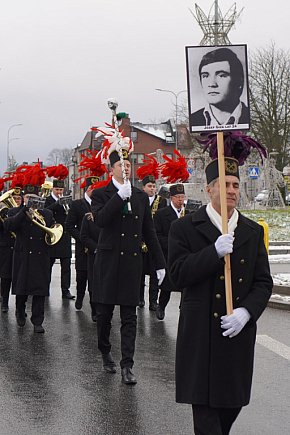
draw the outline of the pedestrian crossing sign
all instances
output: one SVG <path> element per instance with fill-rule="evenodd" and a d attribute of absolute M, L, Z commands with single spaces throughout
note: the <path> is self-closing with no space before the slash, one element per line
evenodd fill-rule
<path fill-rule="evenodd" d="M 248 170 L 248 172 L 249 178 L 253 179 L 257 179 L 259 175 L 259 168 L 257 167 L 250 167 Z"/>

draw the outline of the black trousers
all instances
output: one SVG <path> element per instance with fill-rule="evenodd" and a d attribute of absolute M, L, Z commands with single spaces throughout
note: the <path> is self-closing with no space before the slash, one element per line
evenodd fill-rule
<path fill-rule="evenodd" d="M 7 305 L 8 305 L 9 298 L 9 294 L 12 280 L 10 279 L 12 278 L 1 278 L 1 288 L 2 304 Z"/>
<path fill-rule="evenodd" d="M 170 299 L 171 293 L 172 292 L 168 291 L 161 289 L 159 296 L 158 303 L 160 307 L 161 307 L 164 311 Z"/>
<path fill-rule="evenodd" d="M 241 407 L 237 408 L 212 408 L 207 406 L 201 405 L 192 405 L 193 412 L 194 430 L 194 435 L 228 435 L 233 424 L 241 410 Z"/>
<path fill-rule="evenodd" d="M 133 357 L 134 357 L 137 321 L 136 310 L 136 306 L 127 306 L 121 305 L 120 310 L 121 326 L 120 330 L 121 334 L 121 350 L 122 358 L 120 362 L 121 368 L 128 367 L 132 368 L 134 363 Z M 96 306 L 97 321 L 98 341 L 98 349 L 104 354 L 111 352 L 110 334 L 111 328 L 111 321 L 115 305 L 97 303 Z"/>
<path fill-rule="evenodd" d="M 83 298 L 85 294 L 87 284 L 88 276 L 87 270 L 82 270 L 76 269 L 76 283 L 77 297 L 79 298 Z"/>
<path fill-rule="evenodd" d="M 66 291 L 70 288 L 71 280 L 71 258 L 69 257 L 63 257 L 65 258 L 60 258 L 61 272 L 61 287 L 62 291 Z M 55 262 L 56 258 L 52 257 L 50 259 L 50 268 L 51 266 L 50 275 L 52 272 L 52 268 Z"/>
<path fill-rule="evenodd" d="M 152 271 L 149 276 L 149 304 L 156 303 L 157 303 L 158 293 L 159 288 L 158 285 L 158 281 L 156 273 L 156 271 Z M 145 280 L 145 275 L 144 273 L 141 277 L 140 294 L 140 301 L 144 301 Z"/>
<path fill-rule="evenodd" d="M 40 325 L 43 323 L 44 317 L 44 310 L 45 296 L 36 295 L 32 295 L 32 306 L 31 311 L 32 313 L 31 318 L 31 322 L 35 325 Z M 19 314 L 23 316 L 25 315 L 26 304 L 28 297 L 28 295 L 16 295 L 16 309 Z"/>

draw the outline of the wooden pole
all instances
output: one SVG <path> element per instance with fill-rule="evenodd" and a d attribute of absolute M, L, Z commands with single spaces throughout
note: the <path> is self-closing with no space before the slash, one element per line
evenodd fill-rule
<path fill-rule="evenodd" d="M 221 210 L 222 226 L 222 234 L 228 233 L 228 217 L 227 208 L 226 191 L 225 172 L 224 149 L 224 143 L 223 132 L 217 132 L 218 165 L 219 173 L 220 195 Z M 225 281 L 225 285 L 226 305 L 227 315 L 232 314 L 233 310 L 232 290 L 231 275 L 230 254 L 226 254 L 224 258 L 225 264 L 224 271 Z"/>

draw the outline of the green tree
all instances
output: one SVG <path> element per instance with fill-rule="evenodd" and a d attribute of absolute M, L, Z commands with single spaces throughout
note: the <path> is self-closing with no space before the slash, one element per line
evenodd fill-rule
<path fill-rule="evenodd" d="M 259 49 L 250 54 L 249 65 L 249 91 L 251 114 L 251 132 L 260 142 L 266 146 L 269 152 L 277 152 L 277 168 L 280 170 L 290 162 L 290 53 L 276 48 L 274 42 L 268 47 Z"/>

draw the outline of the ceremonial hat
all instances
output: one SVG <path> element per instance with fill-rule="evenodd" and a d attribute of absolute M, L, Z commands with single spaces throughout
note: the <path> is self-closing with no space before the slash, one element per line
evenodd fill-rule
<path fill-rule="evenodd" d="M 136 171 L 137 176 L 144 186 L 148 183 L 156 183 L 156 179 L 158 179 L 159 178 L 160 166 L 155 157 L 151 156 L 152 155 L 145 154 L 145 158 L 143 160 L 143 165 L 139 166 Z"/>
<path fill-rule="evenodd" d="M 59 165 L 47 167 L 46 170 L 48 177 L 53 177 L 53 187 L 56 188 L 64 188 L 64 179 L 67 178 L 68 174 L 68 170 L 66 166 L 62 164 L 59 164 Z"/>
<path fill-rule="evenodd" d="M 88 176 L 87 178 L 86 176 L 85 183 L 85 187 L 86 189 L 95 183 L 96 183 L 100 181 L 100 177 L 96 176 Z"/>
<path fill-rule="evenodd" d="M 82 180 L 80 187 L 87 190 L 92 185 L 96 186 L 100 181 L 101 177 L 108 173 L 106 166 L 102 162 L 101 156 L 101 152 L 96 150 L 86 150 L 86 154 L 81 154 L 82 159 L 78 165 L 78 171 L 81 175 L 81 173 L 85 173 L 73 181 L 76 182 Z"/>
<path fill-rule="evenodd" d="M 115 150 L 109 154 L 109 157 L 110 165 L 113 166 L 113 164 L 120 160 L 120 153 Z M 128 150 L 122 147 L 120 151 L 123 157 L 123 160 L 127 160 L 130 161 L 129 154 Z"/>
<path fill-rule="evenodd" d="M 53 180 L 53 187 L 56 188 L 64 188 L 64 180 L 54 179 Z"/>
<path fill-rule="evenodd" d="M 27 194 L 33 194 L 37 195 L 39 194 L 40 186 L 44 183 L 45 179 L 45 170 L 42 166 L 40 162 L 35 163 L 37 164 L 31 165 L 23 165 L 19 167 L 19 172 L 20 170 L 23 176 L 23 191 L 24 195 Z"/>
<path fill-rule="evenodd" d="M 151 183 L 155 184 L 156 182 L 155 178 L 153 177 L 155 176 L 149 175 L 145 176 L 142 180 L 142 182 L 143 186 L 144 186 L 149 183 Z"/>
<path fill-rule="evenodd" d="M 185 194 L 185 192 L 183 184 L 179 183 L 177 184 L 173 184 L 175 185 L 170 186 L 169 190 L 170 192 L 170 196 L 173 196 L 181 194 Z"/>
<path fill-rule="evenodd" d="M 218 160 L 219 159 L 214 159 L 207 165 L 205 169 L 207 184 L 216 179 L 219 177 Z M 230 157 L 225 157 L 225 175 L 230 175 L 235 176 L 239 179 L 239 164 L 238 160 L 235 159 Z"/>

